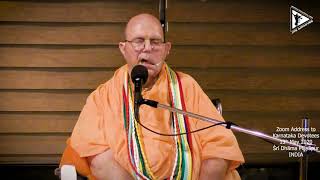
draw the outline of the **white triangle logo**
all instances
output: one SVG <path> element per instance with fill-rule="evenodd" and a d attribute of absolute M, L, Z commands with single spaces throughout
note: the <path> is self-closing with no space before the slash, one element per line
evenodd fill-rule
<path fill-rule="evenodd" d="M 313 17 L 309 15 L 297 8 L 293 6 L 291 6 L 290 9 L 290 31 L 292 34 L 296 32 L 306 26 L 313 22 Z"/>

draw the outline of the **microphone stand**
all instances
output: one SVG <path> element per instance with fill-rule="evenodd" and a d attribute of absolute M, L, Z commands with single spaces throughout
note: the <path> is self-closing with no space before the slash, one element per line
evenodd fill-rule
<path fill-rule="evenodd" d="M 299 148 L 299 150 L 303 150 L 305 152 L 313 152 L 320 153 L 320 151 L 315 148 L 313 150 L 310 145 L 301 145 L 298 143 L 294 143 L 287 140 L 274 137 L 271 136 L 260 132 L 237 126 L 232 123 L 227 121 L 225 124 L 221 124 L 219 125 L 224 126 L 228 129 L 230 129 L 247 134 L 264 139 L 269 141 L 276 142 L 281 144 L 288 145 Z M 141 98 L 139 102 L 140 105 L 145 104 L 155 108 L 160 108 L 168 110 L 171 112 L 173 112 L 185 115 L 201 120 L 209 122 L 215 124 L 219 123 L 223 123 L 224 122 L 218 120 L 203 116 L 193 113 L 181 110 L 173 107 L 158 103 L 157 101 L 150 100 Z"/>
<path fill-rule="evenodd" d="M 302 157 L 300 157 L 300 163 L 299 176 L 299 180 L 307 180 L 308 178 L 308 168 L 309 154 L 308 152 L 304 152 Z M 302 127 L 305 128 L 309 128 L 310 126 L 310 119 L 309 119 L 305 117 L 305 118 L 302 119 Z M 300 140 L 305 140 L 303 141 L 307 142 L 308 138 L 303 138 Z M 305 135 L 309 133 L 308 132 L 304 132 Z"/>

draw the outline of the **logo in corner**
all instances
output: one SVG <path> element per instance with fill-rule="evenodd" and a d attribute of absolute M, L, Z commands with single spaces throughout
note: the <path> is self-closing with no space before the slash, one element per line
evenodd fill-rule
<path fill-rule="evenodd" d="M 291 6 L 290 9 L 290 31 L 292 34 L 296 32 L 306 26 L 312 23 L 313 21 L 313 17 L 304 12 L 297 8 L 293 6 Z"/>

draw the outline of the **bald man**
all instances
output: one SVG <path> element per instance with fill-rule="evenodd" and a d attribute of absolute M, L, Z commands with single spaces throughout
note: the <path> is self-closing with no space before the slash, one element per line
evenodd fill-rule
<path fill-rule="evenodd" d="M 143 87 L 142 94 L 144 98 L 155 100 L 163 104 L 167 104 L 174 107 L 223 121 L 223 119 L 212 104 L 210 100 L 193 78 L 186 74 L 174 71 L 164 62 L 171 49 L 171 42 L 164 42 L 164 35 L 159 20 L 150 14 L 140 14 L 131 18 L 127 24 L 125 31 L 125 40 L 119 43 L 119 48 L 127 64 L 118 69 L 112 78 L 97 88 L 88 98 L 71 136 L 71 145 L 81 157 L 86 157 L 89 163 L 92 174 L 98 179 L 194 179 L 215 179 L 219 180 L 228 179 L 241 179 L 235 169 L 244 161 L 241 151 L 232 132 L 224 127 L 217 127 L 191 134 L 180 136 L 162 136 L 148 131 L 137 124 L 132 113 L 133 104 L 132 85 L 130 78 L 131 71 L 135 65 L 140 64 L 147 68 L 149 77 Z M 186 131 L 193 131 L 212 124 L 195 119 L 173 114 L 165 110 L 157 109 L 146 106 L 140 106 L 140 122 L 151 129 L 161 133 L 170 134 L 182 133 Z"/>

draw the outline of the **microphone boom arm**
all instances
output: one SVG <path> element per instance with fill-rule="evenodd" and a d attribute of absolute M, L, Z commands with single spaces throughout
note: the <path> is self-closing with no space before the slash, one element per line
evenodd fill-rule
<path fill-rule="evenodd" d="M 307 146 L 306 144 L 306 146 L 296 143 L 291 142 L 287 140 L 274 137 L 267 134 L 252 130 L 245 128 L 240 127 L 230 122 L 226 122 L 225 124 L 219 124 L 220 126 L 224 126 L 229 129 L 230 129 L 247 134 L 264 139 L 270 141 L 279 143 L 284 145 L 288 145 L 292 146 L 297 147 L 301 150 L 305 150 Z M 215 124 L 219 123 L 223 123 L 224 122 L 218 120 L 207 117 L 193 113 L 181 110 L 167 105 L 161 104 L 156 101 L 146 99 L 142 99 L 141 98 L 140 105 L 145 104 L 155 108 L 159 107 L 160 108 L 168 110 L 171 112 L 173 112 L 185 115 L 201 120 Z M 316 149 L 309 149 L 311 150 L 307 150 L 307 151 L 320 153 L 320 151 Z"/>

